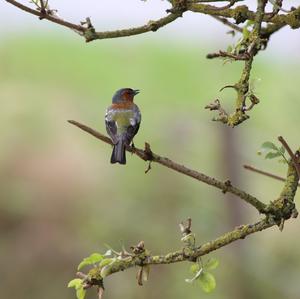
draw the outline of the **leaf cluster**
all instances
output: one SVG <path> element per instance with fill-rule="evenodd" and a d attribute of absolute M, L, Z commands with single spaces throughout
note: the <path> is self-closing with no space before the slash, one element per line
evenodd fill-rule
<path fill-rule="evenodd" d="M 272 159 L 280 157 L 282 158 L 279 161 L 279 162 L 284 163 L 288 163 L 288 161 L 286 157 L 285 156 L 285 148 L 282 146 L 279 147 L 274 144 L 273 142 L 267 141 L 263 143 L 257 153 L 259 155 L 265 155 L 265 159 Z"/>
<path fill-rule="evenodd" d="M 201 288 L 204 292 L 209 293 L 213 291 L 216 287 L 216 281 L 214 275 L 210 272 L 208 272 L 217 268 L 219 264 L 219 261 L 215 258 L 211 258 L 204 264 L 203 264 L 201 259 L 195 263 L 190 267 L 190 272 L 195 275 L 190 279 L 185 279 L 186 282 L 191 284 L 195 284 L 201 287 Z"/>

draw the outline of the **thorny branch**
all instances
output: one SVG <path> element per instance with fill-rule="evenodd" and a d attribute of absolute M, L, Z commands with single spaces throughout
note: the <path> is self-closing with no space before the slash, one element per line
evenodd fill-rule
<path fill-rule="evenodd" d="M 291 28 L 296 29 L 300 27 L 300 7 L 289 10 L 282 9 L 283 1 L 277 0 L 271 12 L 264 12 L 268 0 L 257 0 L 257 11 L 252 11 L 245 5 L 236 5 L 236 3 L 243 2 L 243 0 L 179 0 L 169 0 L 171 8 L 166 10 L 167 14 L 166 16 L 154 21 L 150 20 L 147 24 L 137 27 L 111 31 L 96 31 L 89 17 L 85 21 L 80 23 L 80 25 L 69 22 L 59 17 L 55 10 L 49 8 L 48 1 L 40 0 L 32 1 L 35 3 L 40 2 L 35 10 L 14 0 L 4 0 L 7 2 L 29 13 L 52 22 L 69 28 L 85 38 L 86 42 L 102 39 L 116 38 L 137 35 L 149 32 L 153 32 L 171 23 L 180 17 L 187 11 L 210 15 L 227 26 L 231 27 L 234 31 L 242 35 L 242 39 L 238 47 L 231 52 L 221 50 L 216 53 L 208 54 L 208 58 L 219 58 L 235 61 L 244 61 L 244 67 L 239 81 L 235 84 L 229 85 L 237 92 L 235 103 L 235 107 L 232 113 L 213 118 L 213 120 L 219 121 L 233 127 L 240 124 L 250 117 L 246 112 L 251 110 L 255 105 L 259 103 L 259 100 L 249 88 L 249 79 L 254 57 L 258 52 L 265 49 L 272 34 L 276 32 L 288 24 Z M 237 26 L 248 21 L 253 22 L 253 26 L 249 35 L 245 36 L 243 27 Z M 222 6 L 214 6 L 209 3 L 229 2 Z M 235 20 L 235 24 L 229 20 Z M 250 102 L 248 107 L 246 101 Z M 262 26 L 263 21 L 266 25 Z"/>

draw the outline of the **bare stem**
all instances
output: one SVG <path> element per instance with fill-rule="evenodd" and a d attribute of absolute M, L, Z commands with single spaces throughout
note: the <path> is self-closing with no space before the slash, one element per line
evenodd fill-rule
<path fill-rule="evenodd" d="M 282 177 L 278 176 L 268 172 L 261 170 L 249 165 L 244 165 L 243 167 L 248 170 L 253 172 L 258 173 L 263 175 L 280 181 L 285 182 L 286 179 Z M 300 183 L 298 183 L 298 188 L 300 185 Z"/>

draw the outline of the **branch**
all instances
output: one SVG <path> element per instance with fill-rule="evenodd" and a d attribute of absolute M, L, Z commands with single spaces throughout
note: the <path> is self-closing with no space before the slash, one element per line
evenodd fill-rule
<path fill-rule="evenodd" d="M 299 151 L 296 152 L 296 154 L 293 153 L 288 144 L 282 136 L 279 136 L 278 139 L 281 143 L 288 153 L 295 168 L 297 172 L 299 179 L 300 177 L 300 172 L 299 155 Z"/>
<path fill-rule="evenodd" d="M 241 33 L 243 32 L 242 28 L 241 28 L 238 26 L 232 23 L 225 18 L 224 18 L 217 16 L 213 15 L 212 17 L 217 20 L 224 24 L 224 25 L 228 26 L 234 30 L 239 32 Z"/>
<path fill-rule="evenodd" d="M 271 35 L 288 24 L 292 29 L 300 28 L 300 6 L 284 14 L 278 14 L 281 9 L 282 1 L 278 0 L 278 4 L 271 13 L 265 13 L 265 8 L 268 0 L 258 0 L 256 12 L 251 11 L 246 5 L 242 5 L 231 8 L 240 0 L 230 0 L 226 1 L 212 0 L 175 0 L 169 1 L 172 7 L 166 11 L 168 15 L 155 21 L 150 21 L 146 24 L 142 26 L 120 30 L 108 31 L 96 31 L 89 18 L 84 22 L 79 25 L 71 23 L 62 19 L 56 15 L 55 11 L 47 8 L 43 0 L 40 0 L 37 10 L 32 9 L 14 0 L 4 0 L 9 3 L 27 12 L 37 16 L 41 19 L 45 19 L 69 28 L 85 38 L 86 42 L 88 42 L 100 39 L 116 38 L 137 35 L 152 31 L 156 31 L 160 28 L 166 26 L 180 17 L 187 11 L 195 12 L 210 15 L 224 24 L 243 34 L 242 42 L 234 48 L 235 52 L 226 51 L 220 51 L 216 53 L 208 54 L 208 58 L 222 57 L 231 60 L 241 60 L 245 61 L 244 67 L 239 81 L 236 84 L 232 85 L 237 94 L 234 112 L 223 117 L 213 118 L 232 127 L 237 126 L 249 118 L 249 115 L 245 113 L 251 109 L 260 101 L 249 88 L 249 82 L 250 74 L 254 57 L 259 51 L 265 49 Z M 248 20 L 254 21 L 254 26 L 249 36 L 236 24 L 243 23 Z M 211 2 L 228 2 L 228 4 L 221 7 L 207 4 Z M 267 22 L 266 28 L 262 28 L 262 22 Z M 226 19 L 235 19 L 235 24 Z M 249 106 L 245 105 L 247 100 L 251 102 Z"/>
<path fill-rule="evenodd" d="M 274 179 L 285 182 L 286 180 L 285 178 L 281 177 L 265 171 L 261 170 L 258 169 L 249 165 L 243 165 L 244 168 L 250 171 L 264 175 L 268 177 L 274 178 Z M 300 183 L 298 183 L 298 188 L 300 185 Z"/>
<path fill-rule="evenodd" d="M 111 31 L 95 32 L 87 42 L 99 39 L 104 39 L 115 38 L 124 37 L 142 34 L 148 32 L 153 32 L 157 31 L 161 27 L 165 26 L 174 21 L 178 18 L 182 16 L 182 12 L 178 12 L 176 13 L 172 13 L 168 15 L 167 16 L 155 21 L 150 21 L 146 24 L 145 25 L 133 28 L 119 30 Z"/>
<path fill-rule="evenodd" d="M 244 66 L 239 82 L 234 85 L 230 86 L 235 90 L 237 94 L 235 107 L 235 111 L 226 118 L 221 119 L 222 122 L 232 127 L 236 126 L 240 124 L 249 118 L 245 111 L 251 110 L 255 104 L 259 102 L 258 98 L 249 90 L 249 82 L 250 74 L 254 57 L 263 47 L 263 43 L 260 36 L 261 32 L 261 26 L 263 19 L 265 15 L 265 8 L 268 0 L 258 0 L 257 10 L 255 14 L 255 20 L 254 24 L 253 29 L 247 38 L 244 37 L 241 43 L 243 43 L 246 47 L 245 51 L 236 55 L 229 53 L 221 51 L 218 53 L 210 54 L 207 58 L 224 57 L 228 57 L 232 59 L 239 60 L 245 60 Z M 246 101 L 249 98 L 252 104 L 247 108 Z M 245 6 L 239 7 L 245 9 L 249 9 Z"/>
<path fill-rule="evenodd" d="M 215 239 L 205 243 L 200 246 L 193 249 L 188 247 L 169 253 L 165 255 L 150 255 L 145 257 L 145 255 L 140 256 L 126 257 L 127 259 L 124 263 L 120 263 L 108 269 L 105 269 L 105 277 L 118 272 L 137 266 L 156 265 L 178 263 L 176 262 L 188 261 L 192 262 L 198 260 L 196 259 L 240 239 L 244 239 L 248 235 L 264 230 L 277 224 L 273 222 L 265 218 L 265 219 L 253 224 L 242 225 L 231 231 Z M 99 280 L 99 271 L 94 271 L 88 275 L 92 279 L 98 277 Z"/>
<path fill-rule="evenodd" d="M 146 25 L 138 27 L 119 30 L 98 32 L 97 33 L 93 27 L 88 28 L 66 21 L 56 16 L 51 15 L 48 10 L 42 10 L 40 11 L 32 9 L 14 0 L 4 0 L 7 2 L 15 6 L 24 11 L 37 16 L 41 19 L 46 19 L 52 22 L 74 30 L 81 35 L 84 36 L 87 42 L 99 39 L 103 39 L 123 37 L 141 34 L 152 31 L 155 31 L 164 26 L 174 21 L 183 14 L 186 10 L 206 14 L 217 17 L 230 18 L 234 18 L 237 24 L 241 23 L 247 20 L 255 20 L 256 16 L 256 13 L 248 9 L 248 7 L 244 5 L 233 8 L 229 8 L 238 1 L 229 1 L 230 3 L 223 7 L 217 7 L 206 4 L 199 4 L 199 2 L 218 2 L 216 1 L 195 1 L 181 0 L 173 1 L 174 4 L 172 8 L 166 11 L 172 13 L 167 16 L 155 21 L 149 21 Z M 289 25 L 294 29 L 299 28 L 300 26 L 300 21 L 298 17 L 300 11 L 300 7 L 297 8 L 289 13 L 280 15 L 266 14 L 262 21 L 269 22 L 282 26 Z M 223 19 L 219 19 L 225 24 L 239 31 L 238 27 Z M 43 0 L 40 5 L 44 5 Z"/>
<path fill-rule="evenodd" d="M 61 19 L 48 13 L 44 13 L 40 11 L 32 9 L 16 1 L 12 0 L 4 0 L 7 2 L 21 9 L 22 10 L 34 15 L 40 17 L 40 19 L 46 19 L 52 22 L 77 31 L 83 33 L 87 30 L 85 27 L 68 22 Z"/>
<path fill-rule="evenodd" d="M 50 10 L 46 11 L 45 9 L 40 11 L 32 9 L 14 0 L 4 0 L 7 2 L 21 9 L 22 10 L 39 17 L 41 19 L 46 19 L 52 22 L 74 30 L 79 34 L 85 37 L 87 43 L 88 42 L 99 39 L 103 39 L 123 37 L 141 34 L 152 31 L 156 31 L 160 28 L 172 22 L 178 18 L 182 16 L 183 12 L 185 11 L 185 7 L 180 6 L 174 6 L 173 9 L 169 10 L 170 14 L 158 20 L 154 21 L 150 21 L 145 25 L 138 27 L 120 30 L 96 32 L 94 28 L 91 24 L 86 28 L 80 25 L 74 24 L 64 20 L 52 14 Z M 41 5 L 44 5 L 43 1 L 41 1 Z"/>
<path fill-rule="evenodd" d="M 118 261 L 102 267 L 100 266 L 89 271 L 88 276 L 80 273 L 80 277 L 86 277 L 88 285 L 103 285 L 103 278 L 115 273 L 137 266 L 143 267 L 151 265 L 170 264 L 185 261 L 196 262 L 198 258 L 240 239 L 243 239 L 249 235 L 267 229 L 277 224 L 282 231 L 284 221 L 291 218 L 296 218 L 298 213 L 295 207 L 294 200 L 296 193 L 298 182 L 298 176 L 294 167 L 288 166 L 287 178 L 285 184 L 279 198 L 272 202 L 267 207 L 268 213 L 264 219 L 252 224 L 242 225 L 227 233 L 213 240 L 199 246 L 195 246 L 195 235 L 191 230 L 191 219 L 188 219 L 186 223 L 180 223 L 180 229 L 183 236 L 181 240 L 185 245 L 182 249 L 163 255 L 152 256 L 144 246 L 143 240 L 136 246 L 132 248 L 134 254 L 129 254 L 123 250 L 119 255 Z M 106 140 L 101 134 L 97 133 L 101 139 Z M 91 133 L 96 133 L 92 129 Z"/>
<path fill-rule="evenodd" d="M 160 156 L 152 152 L 148 143 L 148 147 L 144 150 L 133 147 L 127 147 L 126 150 L 138 156 L 145 161 L 150 161 L 158 163 L 175 171 L 183 174 L 202 182 L 217 188 L 223 191 L 223 193 L 228 192 L 234 194 L 242 199 L 246 202 L 254 207 L 261 213 L 265 213 L 266 205 L 253 196 L 249 194 L 244 191 L 232 186 L 230 181 L 222 182 L 214 178 L 208 176 L 197 171 L 190 169 L 183 165 L 181 165 L 165 157 Z M 108 144 L 113 145 L 112 141 L 106 136 L 96 131 L 89 127 L 78 122 L 73 120 L 69 120 L 68 122 L 76 126 L 100 140 Z"/>
<path fill-rule="evenodd" d="M 245 5 L 238 6 L 234 8 L 225 8 L 221 10 L 217 10 L 214 6 L 196 3 L 190 3 L 187 7 L 188 10 L 198 13 L 201 13 L 213 16 L 217 16 L 227 18 L 232 18 L 236 21 L 236 25 L 242 23 L 248 20 L 255 21 L 256 19 L 256 12 L 252 11 Z M 278 14 L 270 18 L 274 13 L 266 13 L 261 21 L 276 24 L 289 25 L 292 29 L 296 29 L 300 27 L 300 18 L 299 20 L 300 5 L 299 7 L 286 14 Z M 261 0 L 257 2 L 262 2 Z"/>
<path fill-rule="evenodd" d="M 206 58 L 211 59 L 220 57 L 229 58 L 238 61 L 244 61 L 249 60 L 249 56 L 247 52 L 246 53 L 238 54 L 234 54 L 220 50 L 218 53 L 211 53 L 207 54 Z"/>
<path fill-rule="evenodd" d="M 103 279 L 112 274 L 123 271 L 136 266 L 142 267 L 138 271 L 138 284 L 142 284 L 141 278 L 144 267 L 149 269 L 149 265 L 171 264 L 184 261 L 195 262 L 201 257 L 213 251 L 228 245 L 233 242 L 246 237 L 251 234 L 267 229 L 277 224 L 282 231 L 284 225 L 284 221 L 297 217 L 298 213 L 295 207 L 294 200 L 296 193 L 298 182 L 298 176 L 294 166 L 289 164 L 287 174 L 287 178 L 279 198 L 269 204 L 266 209 L 268 212 L 265 218 L 253 224 L 242 225 L 227 233 L 213 240 L 198 246 L 195 245 L 196 241 L 195 234 L 192 233 L 191 226 L 191 219 L 189 218 L 185 223 L 181 222 L 179 226 L 182 236 L 181 241 L 185 244 L 182 249 L 163 255 L 153 255 L 146 249 L 143 241 L 139 242 L 138 245 L 130 247 L 133 253 L 129 253 L 124 249 L 119 253 L 115 251 L 113 258 L 108 258 L 107 262 L 102 261 L 98 266 L 93 268 L 86 274 L 80 272 L 76 274 L 82 279 L 83 287 L 88 288 L 96 286 L 98 290 L 101 288 L 101 297 L 104 289 L 103 284 Z M 109 138 L 85 126 L 71 120 L 71 123 L 81 128 L 89 133 L 105 142 L 111 144 Z"/>

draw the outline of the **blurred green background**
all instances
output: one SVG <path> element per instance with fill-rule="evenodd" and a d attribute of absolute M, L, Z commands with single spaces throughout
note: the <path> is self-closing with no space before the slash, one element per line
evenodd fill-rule
<path fill-rule="evenodd" d="M 205 60 L 206 53 L 216 49 L 215 45 L 200 46 L 190 42 L 163 41 L 151 36 L 84 43 L 80 38 L 62 29 L 58 33 L 33 33 L 25 32 L 4 37 L 0 46 L 0 147 L 0 277 L 1 297 L 30 299 L 75 298 L 74 289 L 66 289 L 67 282 L 74 277 L 78 263 L 92 252 L 104 252 L 106 242 L 118 251 L 123 243 L 127 248 L 144 239 L 147 248 L 154 254 L 163 254 L 181 247 L 178 223 L 191 216 L 198 244 L 211 240 L 240 224 L 255 221 L 261 216 L 241 200 L 155 164 L 149 174 L 144 174 L 147 164 L 134 156 L 127 154 L 127 166 L 110 165 L 110 147 L 67 123 L 68 118 L 80 121 L 104 133 L 104 114 L 114 92 L 123 86 L 142 90 L 135 100 L 142 112 L 142 125 L 135 141 L 136 147 L 142 147 L 145 141 L 150 143 L 153 151 L 221 180 L 231 179 L 234 184 L 243 188 L 265 202 L 276 199 L 282 187 L 282 183 L 248 172 L 241 167 L 247 163 L 283 176 L 287 167 L 274 161 L 268 161 L 257 155 L 257 150 L 264 141 L 275 141 L 281 133 L 295 149 L 299 144 L 299 62 L 262 53 L 255 61 L 252 77 L 256 83 L 255 89 L 261 101 L 250 114 L 251 118 L 237 128 L 231 129 L 211 121 L 213 114 L 204 109 L 204 105 L 219 97 L 227 107 L 232 107 L 235 95 L 232 90 L 218 91 L 222 86 L 238 81 L 242 65 L 238 63 L 222 65 L 222 61 Z M 300 244 L 298 237 L 300 225 L 298 220 L 287 221 L 283 233 L 276 227 L 249 237 L 210 254 L 220 260 L 220 266 L 215 272 L 217 287 L 213 294 L 206 295 L 198 287 L 187 284 L 184 280 L 190 276 L 188 263 L 152 267 L 149 282 L 143 287 L 137 286 L 134 269 L 111 276 L 105 280 L 105 298 L 223 298 L 299 298 Z M 92 289 L 87 298 L 96 298 Z"/>

